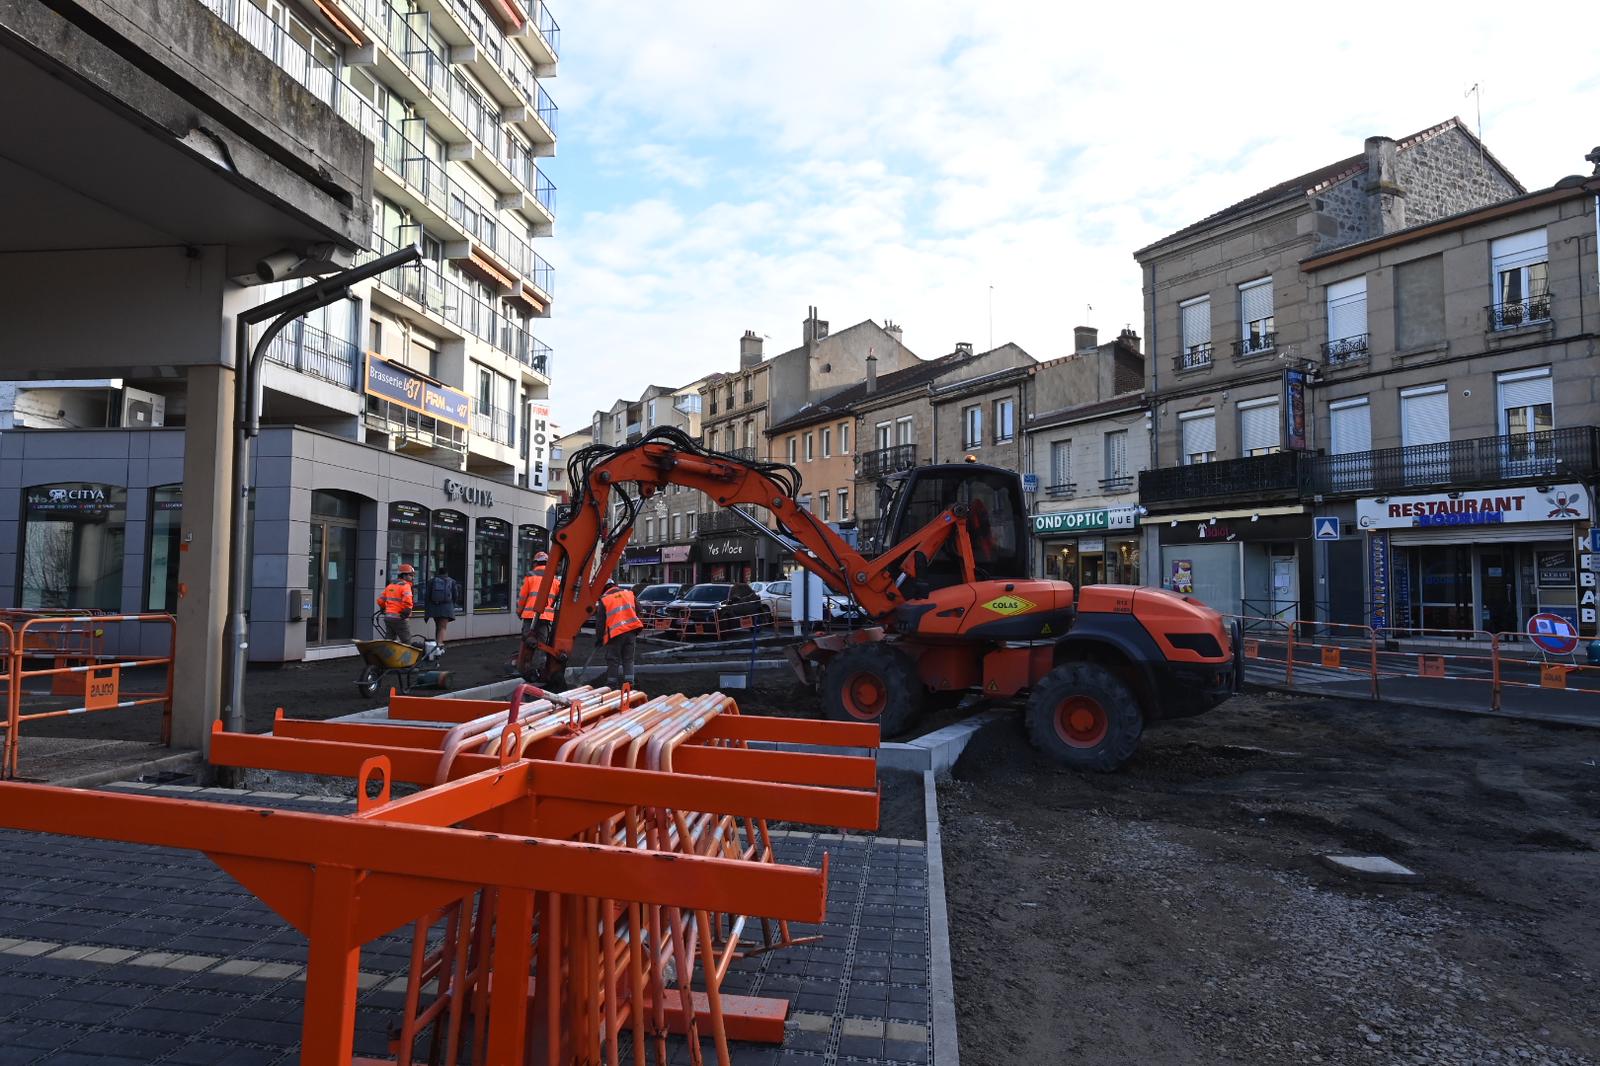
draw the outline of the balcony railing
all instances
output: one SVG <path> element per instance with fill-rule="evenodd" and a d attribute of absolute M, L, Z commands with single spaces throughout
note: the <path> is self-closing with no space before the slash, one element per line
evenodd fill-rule
<path fill-rule="evenodd" d="M 696 532 L 700 534 L 746 531 L 751 527 L 735 511 L 719 511 L 699 516 Z"/>
<path fill-rule="evenodd" d="M 426 447 L 443 449 L 459 453 L 466 451 L 465 432 L 459 427 L 432 418 L 375 396 L 367 395 L 365 423 L 395 436 L 402 442 L 419 444 Z"/>
<path fill-rule="evenodd" d="M 1213 364 L 1213 347 L 1209 344 L 1204 344 L 1191 347 L 1177 354 L 1174 361 L 1176 371 L 1181 372 L 1203 368 Z"/>
<path fill-rule="evenodd" d="M 746 404 L 752 403 L 754 398 L 753 390 L 749 389 L 746 389 L 743 394 L 743 402 Z"/>
<path fill-rule="evenodd" d="M 1077 486 L 1074 482 L 1050 484 L 1045 487 L 1045 493 L 1048 498 L 1061 499 L 1070 498 L 1076 495 Z"/>
<path fill-rule="evenodd" d="M 1526 434 L 1496 436 L 1334 455 L 1320 455 L 1308 460 L 1310 490 L 1321 495 L 1369 495 L 1429 488 L 1458 488 L 1525 480 L 1584 479 L 1600 472 L 1600 428 L 1583 426 Z"/>
<path fill-rule="evenodd" d="M 1527 325 L 1549 321 L 1551 311 L 1551 296 L 1547 293 L 1533 295 L 1521 301 L 1490 305 L 1486 307 L 1490 330 L 1514 329 Z"/>
<path fill-rule="evenodd" d="M 723 453 L 735 459 L 746 462 L 753 462 L 756 460 L 755 449 L 752 447 L 741 447 L 736 449 L 726 450 Z"/>
<path fill-rule="evenodd" d="M 514 438 L 514 427 L 511 412 L 489 407 L 484 407 L 474 400 L 472 408 L 472 425 L 474 434 L 504 445 L 512 445 Z"/>
<path fill-rule="evenodd" d="M 1235 497 L 1265 498 L 1298 496 L 1301 487 L 1300 452 L 1279 452 L 1261 456 L 1148 470 L 1139 474 L 1140 501 L 1146 504 L 1179 503 Z"/>
<path fill-rule="evenodd" d="M 560 51 L 560 29 L 559 25 L 550 13 L 546 4 L 541 0 L 532 0 L 532 24 L 549 45 L 551 53 L 559 57 Z"/>
<path fill-rule="evenodd" d="M 1369 334 L 1363 334 L 1325 342 L 1321 345 L 1324 362 L 1329 366 L 1340 366 L 1365 361 L 1370 355 Z"/>
<path fill-rule="evenodd" d="M 1232 343 L 1233 355 L 1236 359 L 1247 358 L 1270 351 L 1275 347 L 1275 332 L 1268 332 L 1249 336 Z"/>
<path fill-rule="evenodd" d="M 1099 483 L 1102 492 L 1106 494 L 1127 492 L 1131 490 L 1134 484 L 1134 479 L 1132 475 L 1122 475 L 1101 479 Z"/>
<path fill-rule="evenodd" d="M 910 470 L 917 465 L 917 447 L 913 444 L 904 444 L 862 453 L 857 456 L 856 469 L 856 477 L 865 480 L 880 478 L 893 473 Z"/>
<path fill-rule="evenodd" d="M 353 342 L 336 337 L 309 325 L 302 319 L 296 319 L 269 342 L 266 360 L 352 390 L 356 388 L 359 351 Z"/>

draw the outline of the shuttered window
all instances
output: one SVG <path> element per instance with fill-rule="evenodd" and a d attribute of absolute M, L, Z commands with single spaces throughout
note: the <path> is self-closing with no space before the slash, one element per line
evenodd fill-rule
<path fill-rule="evenodd" d="M 1333 342 L 1360 337 L 1367 333 L 1366 298 L 1367 294 L 1366 277 L 1362 276 L 1327 286 L 1328 341 Z"/>
<path fill-rule="evenodd" d="M 1501 374 L 1498 379 L 1501 434 L 1516 436 L 1553 429 L 1553 392 L 1550 368 L 1542 368 Z"/>
<path fill-rule="evenodd" d="M 1209 297 L 1201 297 L 1180 303 L 1182 344 L 1184 353 L 1191 353 L 1208 348 L 1211 344 L 1211 318 Z"/>
<path fill-rule="evenodd" d="M 1072 484 L 1071 469 L 1071 439 L 1051 443 L 1051 487 L 1066 486 Z"/>
<path fill-rule="evenodd" d="M 1248 353 L 1268 349 L 1274 345 L 1274 315 L 1272 281 L 1268 278 L 1239 286 L 1239 301 L 1241 320 L 1241 336 L 1244 342 L 1243 352 Z"/>
<path fill-rule="evenodd" d="M 1447 442 L 1449 438 L 1448 396 L 1444 384 L 1405 389 L 1401 394 L 1401 417 L 1403 442 L 1406 447 Z"/>
<path fill-rule="evenodd" d="M 1357 399 L 1338 401 L 1330 404 L 1331 438 L 1331 450 L 1333 454 L 1347 454 L 1371 451 L 1370 403 L 1366 397 Z"/>
<path fill-rule="evenodd" d="M 1248 456 L 1268 454 L 1279 450 L 1281 437 L 1279 429 L 1281 416 L 1280 404 L 1277 397 L 1259 400 L 1242 402 L 1238 405 L 1240 425 L 1241 454 Z"/>
<path fill-rule="evenodd" d="M 1186 412 L 1179 415 L 1184 465 L 1208 462 L 1215 460 L 1216 446 L 1215 417 L 1214 409 L 1208 408 L 1198 411 Z"/>
<path fill-rule="evenodd" d="M 1127 477 L 1127 446 L 1128 430 L 1119 430 L 1105 433 L 1105 459 L 1104 476 L 1107 480 Z"/>
<path fill-rule="evenodd" d="M 1497 328 L 1517 327 L 1525 322 L 1547 319 L 1549 315 L 1547 238 L 1545 230 L 1540 229 L 1494 240 L 1491 246 L 1494 316 L 1493 325 Z"/>

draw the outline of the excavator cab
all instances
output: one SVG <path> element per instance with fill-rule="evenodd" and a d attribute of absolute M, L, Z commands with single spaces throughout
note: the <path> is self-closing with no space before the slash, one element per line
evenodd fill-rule
<path fill-rule="evenodd" d="M 972 544 L 978 580 L 1024 579 L 1029 576 L 1029 554 L 1020 477 L 1013 471 L 986 465 L 966 463 L 917 467 L 901 475 L 887 513 L 882 542 L 887 548 L 910 536 L 951 506 L 963 503 L 967 508 L 968 534 Z M 930 590 L 967 582 L 955 538 L 950 538 L 919 575 Z"/>

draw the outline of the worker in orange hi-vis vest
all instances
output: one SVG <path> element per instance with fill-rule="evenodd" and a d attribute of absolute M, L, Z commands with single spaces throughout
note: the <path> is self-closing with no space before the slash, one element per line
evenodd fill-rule
<path fill-rule="evenodd" d="M 520 587 L 517 606 L 519 615 L 523 620 L 522 630 L 525 636 L 536 616 L 535 604 L 548 562 L 548 553 L 541 551 L 534 556 L 534 570 L 524 577 Z M 555 606 L 561 594 L 561 579 L 557 574 L 552 581 L 550 597 L 544 610 L 537 613 L 537 619 L 546 622 L 553 622 L 555 617 Z"/>
<path fill-rule="evenodd" d="M 415 578 L 415 570 L 411 564 L 403 563 L 398 567 L 395 580 L 385 587 L 377 600 L 378 609 L 382 612 L 385 638 L 403 643 L 410 643 L 409 618 L 414 606 L 412 583 Z"/>
<path fill-rule="evenodd" d="M 630 686 L 634 683 L 636 644 L 644 625 L 638 616 L 636 600 L 632 591 L 618 587 L 614 581 L 608 581 L 601 598 L 603 616 L 596 628 L 606 646 L 606 681 L 610 686 L 623 682 Z"/>

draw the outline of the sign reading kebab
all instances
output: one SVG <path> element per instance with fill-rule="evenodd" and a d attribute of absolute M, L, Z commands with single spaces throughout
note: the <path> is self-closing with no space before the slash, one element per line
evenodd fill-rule
<path fill-rule="evenodd" d="M 1542 489 L 1537 487 L 1509 488 L 1359 499 L 1357 503 L 1358 526 L 1363 529 L 1419 528 L 1585 520 L 1592 514 L 1588 492 L 1579 484 L 1560 484 Z"/>

